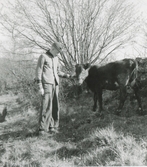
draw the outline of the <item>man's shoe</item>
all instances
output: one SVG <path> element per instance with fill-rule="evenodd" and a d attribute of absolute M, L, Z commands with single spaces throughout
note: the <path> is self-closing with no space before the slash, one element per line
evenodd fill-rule
<path fill-rule="evenodd" d="M 57 133 L 55 134 L 59 133 L 59 132 L 58 128 L 50 128 L 49 132 L 53 133 Z"/>
<path fill-rule="evenodd" d="M 47 132 L 43 130 L 40 130 L 39 133 L 39 135 L 46 136 L 52 136 L 53 134 L 54 133 Z"/>

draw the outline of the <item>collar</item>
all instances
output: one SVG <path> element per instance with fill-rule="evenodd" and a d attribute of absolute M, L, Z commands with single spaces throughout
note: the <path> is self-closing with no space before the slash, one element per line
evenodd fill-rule
<path fill-rule="evenodd" d="M 46 53 L 49 57 L 54 58 L 54 57 L 51 53 L 49 49 Z"/>

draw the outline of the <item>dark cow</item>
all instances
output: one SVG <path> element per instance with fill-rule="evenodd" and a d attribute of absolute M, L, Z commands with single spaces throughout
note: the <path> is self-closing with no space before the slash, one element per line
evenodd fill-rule
<path fill-rule="evenodd" d="M 139 92 L 139 88 L 138 84 L 139 82 L 137 74 L 138 69 L 138 65 L 136 61 L 132 59 L 123 59 L 123 60 L 112 62 L 100 67 L 96 65 L 90 67 L 88 63 L 83 65 L 77 64 L 76 67 L 76 76 L 78 80 L 78 84 L 81 85 L 84 81 L 86 82 L 88 87 L 94 94 L 94 103 L 93 110 L 96 111 L 97 105 L 97 99 L 99 103 L 99 108 L 100 114 L 103 109 L 102 104 L 102 93 L 103 89 L 110 90 L 115 90 L 119 89 L 120 91 L 120 100 L 119 105 L 117 110 L 117 114 L 120 114 L 121 110 L 123 107 L 126 98 L 127 92 L 127 88 L 129 88 L 133 89 L 137 100 L 139 105 L 139 113 L 142 114 L 141 97 L 140 99 Z"/>

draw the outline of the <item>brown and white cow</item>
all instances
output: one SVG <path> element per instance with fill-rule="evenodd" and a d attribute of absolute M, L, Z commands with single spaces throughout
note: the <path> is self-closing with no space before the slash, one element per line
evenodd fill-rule
<path fill-rule="evenodd" d="M 99 103 L 99 110 L 100 114 L 103 109 L 102 102 L 102 95 L 103 89 L 110 90 L 115 90 L 119 89 L 120 91 L 120 98 L 119 105 L 117 110 L 117 114 L 120 114 L 121 110 L 123 107 L 126 97 L 127 93 L 127 89 L 128 87 L 134 90 L 135 95 L 138 102 L 139 108 L 139 113 L 142 114 L 143 112 L 141 102 L 141 98 L 139 94 L 139 88 L 138 84 L 139 82 L 137 73 L 138 71 L 138 65 L 136 61 L 132 59 L 123 59 L 123 60 L 112 62 L 100 67 L 96 66 L 98 65 L 89 66 L 89 64 L 77 64 L 76 67 L 76 76 L 78 80 L 78 84 L 81 85 L 84 81 L 86 82 L 88 87 L 94 94 L 94 102 L 93 111 L 96 111 L 97 105 L 97 100 Z"/>

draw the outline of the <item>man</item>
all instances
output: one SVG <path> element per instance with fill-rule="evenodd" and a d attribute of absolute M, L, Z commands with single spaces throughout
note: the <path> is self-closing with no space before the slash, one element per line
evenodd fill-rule
<path fill-rule="evenodd" d="M 59 86 L 59 76 L 61 77 L 68 78 L 71 76 L 67 74 L 62 73 L 64 72 L 59 71 L 58 62 L 58 54 L 62 51 L 62 47 L 60 43 L 59 42 L 55 42 L 47 52 L 39 57 L 37 66 L 36 71 L 36 79 L 39 87 L 39 91 L 42 97 L 41 112 L 40 111 L 39 126 L 39 131 L 42 133 L 58 132 L 59 122 L 59 102 L 58 98 Z"/>

